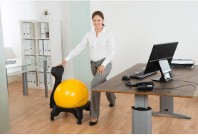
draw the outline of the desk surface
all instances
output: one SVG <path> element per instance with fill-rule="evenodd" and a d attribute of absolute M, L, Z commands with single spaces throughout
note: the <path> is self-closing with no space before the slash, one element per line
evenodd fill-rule
<path fill-rule="evenodd" d="M 146 64 L 136 64 L 136 65 L 128 69 L 117 75 L 105 82 L 92 89 L 92 91 L 108 92 L 121 93 L 141 94 L 150 95 L 166 96 L 177 97 L 182 97 L 191 98 L 194 96 L 195 88 L 193 85 L 185 86 L 175 89 L 156 89 L 159 88 L 170 88 L 179 87 L 177 86 L 192 84 L 196 86 L 196 84 L 195 83 L 191 83 L 185 82 L 184 81 L 194 82 L 198 82 L 198 65 L 195 65 L 194 68 L 190 69 L 180 68 L 171 68 L 172 72 L 174 76 L 174 80 L 166 82 L 158 82 L 154 81 L 154 89 L 151 91 L 138 91 L 135 86 L 131 88 L 127 86 L 125 86 L 125 83 L 130 81 L 132 85 L 138 82 L 143 82 L 152 81 L 151 78 L 161 77 L 161 75 L 160 71 L 156 72 L 158 73 L 143 79 L 132 79 L 128 81 L 123 81 L 122 78 L 124 75 L 128 76 L 132 75 L 136 72 L 140 72 L 145 70 L 141 69 L 146 67 Z M 175 81 L 177 80 L 185 80 L 183 81 Z"/>
<path fill-rule="evenodd" d="M 10 64 L 6 65 L 7 73 L 9 74 L 14 72 L 22 70 L 20 69 L 22 68 L 18 66 L 22 66 L 22 58 L 15 58 L 13 59 L 6 59 L 9 60 L 14 60 L 17 62 L 14 64 Z M 15 69 L 15 67 L 16 67 L 16 68 Z"/>

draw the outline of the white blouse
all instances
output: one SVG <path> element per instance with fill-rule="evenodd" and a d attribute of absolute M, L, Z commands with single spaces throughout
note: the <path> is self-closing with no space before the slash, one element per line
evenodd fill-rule
<path fill-rule="evenodd" d="M 89 51 L 90 59 L 93 61 L 97 61 L 102 59 L 105 58 L 105 59 L 101 65 L 102 65 L 105 67 L 111 61 L 113 57 L 116 53 L 115 47 L 115 43 L 114 38 L 112 32 L 108 31 L 104 26 L 103 29 L 98 35 L 98 37 L 96 37 L 96 33 L 95 30 L 92 30 L 86 33 L 83 39 L 69 54 L 65 59 L 67 61 L 68 61 L 72 58 L 78 54 L 88 45 L 89 45 Z"/>

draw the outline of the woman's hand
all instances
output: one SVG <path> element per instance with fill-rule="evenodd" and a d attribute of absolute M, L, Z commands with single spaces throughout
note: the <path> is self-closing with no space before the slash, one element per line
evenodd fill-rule
<path fill-rule="evenodd" d="M 63 62 L 57 65 L 58 66 L 63 65 L 64 68 L 67 61 L 65 59 Z"/>
<path fill-rule="evenodd" d="M 98 74 L 103 75 L 104 73 L 105 67 L 102 65 L 100 65 L 97 70 Z"/>

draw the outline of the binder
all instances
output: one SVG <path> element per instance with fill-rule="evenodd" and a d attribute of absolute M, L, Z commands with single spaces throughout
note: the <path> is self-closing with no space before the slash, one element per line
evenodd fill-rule
<path fill-rule="evenodd" d="M 27 38 L 26 25 L 26 23 L 22 23 L 23 27 L 22 25 L 23 29 L 23 38 Z"/>
<path fill-rule="evenodd" d="M 30 54 L 30 40 L 26 40 L 26 42 L 27 54 Z"/>
<path fill-rule="evenodd" d="M 50 43 L 48 39 L 47 42 L 48 55 L 50 55 L 51 51 L 50 53 Z"/>
<path fill-rule="evenodd" d="M 26 38 L 34 38 L 34 27 L 33 23 L 26 23 L 26 30 L 27 34 L 26 32 Z"/>
<path fill-rule="evenodd" d="M 39 87 L 41 87 L 42 83 L 41 77 L 41 73 L 38 73 L 39 79 Z"/>
<path fill-rule="evenodd" d="M 25 56 L 25 63 L 26 65 L 31 64 L 31 61 L 30 56 Z"/>
<path fill-rule="evenodd" d="M 48 27 L 48 23 L 41 23 L 41 38 L 50 38 L 48 37 L 47 36 L 46 32 L 49 32 Z"/>
<path fill-rule="evenodd" d="M 47 73 L 47 84 L 49 88 L 51 88 L 51 84 L 50 73 Z"/>
<path fill-rule="evenodd" d="M 28 54 L 27 47 L 27 40 L 25 40 L 23 41 L 24 47 L 24 54 Z"/>
<path fill-rule="evenodd" d="M 40 56 L 39 59 L 39 61 L 42 61 L 42 62 L 41 62 L 38 64 L 43 66 L 43 61 L 44 60 L 45 56 Z M 42 66 L 39 70 L 40 71 L 44 71 Z"/>
<path fill-rule="evenodd" d="M 43 83 L 42 81 L 43 87 L 45 87 L 44 78 L 44 73 L 42 73 L 42 79 Z"/>
<path fill-rule="evenodd" d="M 34 56 L 30 56 L 30 58 L 31 62 L 29 63 L 35 63 L 36 61 L 36 57 Z"/>
<path fill-rule="evenodd" d="M 25 61 L 24 59 L 26 66 L 28 64 L 27 59 L 28 59 L 26 55 L 25 57 Z"/>
<path fill-rule="evenodd" d="M 30 86 L 30 76 L 29 78 L 30 73 L 27 73 L 27 78 L 28 86 Z"/>
<path fill-rule="evenodd" d="M 50 73 L 51 69 L 51 60 L 48 60 L 47 63 L 47 71 L 49 71 Z M 49 58 L 48 56 L 47 58 Z"/>
<path fill-rule="evenodd" d="M 43 40 L 39 40 L 39 49 L 40 55 L 44 55 L 44 51 L 43 53 L 44 48 L 43 44 Z"/>
<path fill-rule="evenodd" d="M 33 79 L 32 72 L 29 73 L 29 77 L 30 81 L 29 79 L 30 83 L 30 86 L 33 86 Z"/>
<path fill-rule="evenodd" d="M 44 55 L 48 55 L 48 47 L 47 49 L 48 46 L 47 41 L 49 40 L 43 40 L 44 42 Z"/>
<path fill-rule="evenodd" d="M 30 27 L 29 23 L 26 23 L 26 38 L 30 38 L 30 31 L 29 27 Z"/>
<path fill-rule="evenodd" d="M 41 38 L 45 38 L 44 35 L 44 23 L 41 23 Z"/>
<path fill-rule="evenodd" d="M 39 73 L 39 85 L 40 87 L 44 87 L 44 74 L 43 73 Z"/>
<path fill-rule="evenodd" d="M 30 40 L 29 44 L 30 42 L 30 54 L 35 54 L 35 47 L 34 40 Z"/>
<path fill-rule="evenodd" d="M 29 55 L 28 58 L 28 64 L 31 64 L 31 59 Z"/>
<path fill-rule="evenodd" d="M 33 35 L 35 35 L 34 31 L 35 33 L 34 28 L 34 24 L 32 23 L 30 23 L 30 28 L 29 26 L 30 32 L 30 38 L 34 38 L 35 36 Z"/>
<path fill-rule="evenodd" d="M 36 72 L 32 72 L 32 86 L 37 86 L 37 83 Z"/>

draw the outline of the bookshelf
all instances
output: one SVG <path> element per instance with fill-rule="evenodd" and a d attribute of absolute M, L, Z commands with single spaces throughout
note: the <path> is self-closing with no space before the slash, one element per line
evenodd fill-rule
<path fill-rule="evenodd" d="M 51 72 L 51 68 L 62 62 L 62 56 L 61 35 L 61 21 L 59 20 L 20 20 L 21 43 L 22 61 L 23 64 L 31 63 L 33 62 L 34 64 L 31 65 L 36 65 L 39 67 L 39 65 L 44 65 L 40 63 L 34 63 L 35 62 L 36 62 L 43 57 L 50 57 L 51 59 L 47 62 L 48 64 L 47 74 L 49 74 L 49 79 L 46 79 L 49 81 L 50 78 L 50 82 L 48 82 L 48 89 L 52 91 L 55 80 L 53 76 L 52 78 Z M 45 88 L 42 83 L 43 82 L 40 73 L 43 73 L 43 69 L 39 68 L 34 71 L 30 71 L 28 74 L 32 72 L 36 73 L 36 86 L 31 86 L 31 84 L 28 84 L 28 87 L 33 88 L 43 89 Z M 41 47 L 39 41 L 48 42 L 49 45 L 47 46 L 48 52 L 47 54 L 43 53 L 42 55 L 40 48 Z M 30 79 L 28 75 L 28 82 L 29 80 Z M 31 45 L 28 48 L 27 45 Z M 26 41 L 30 41 L 29 43 Z"/>

